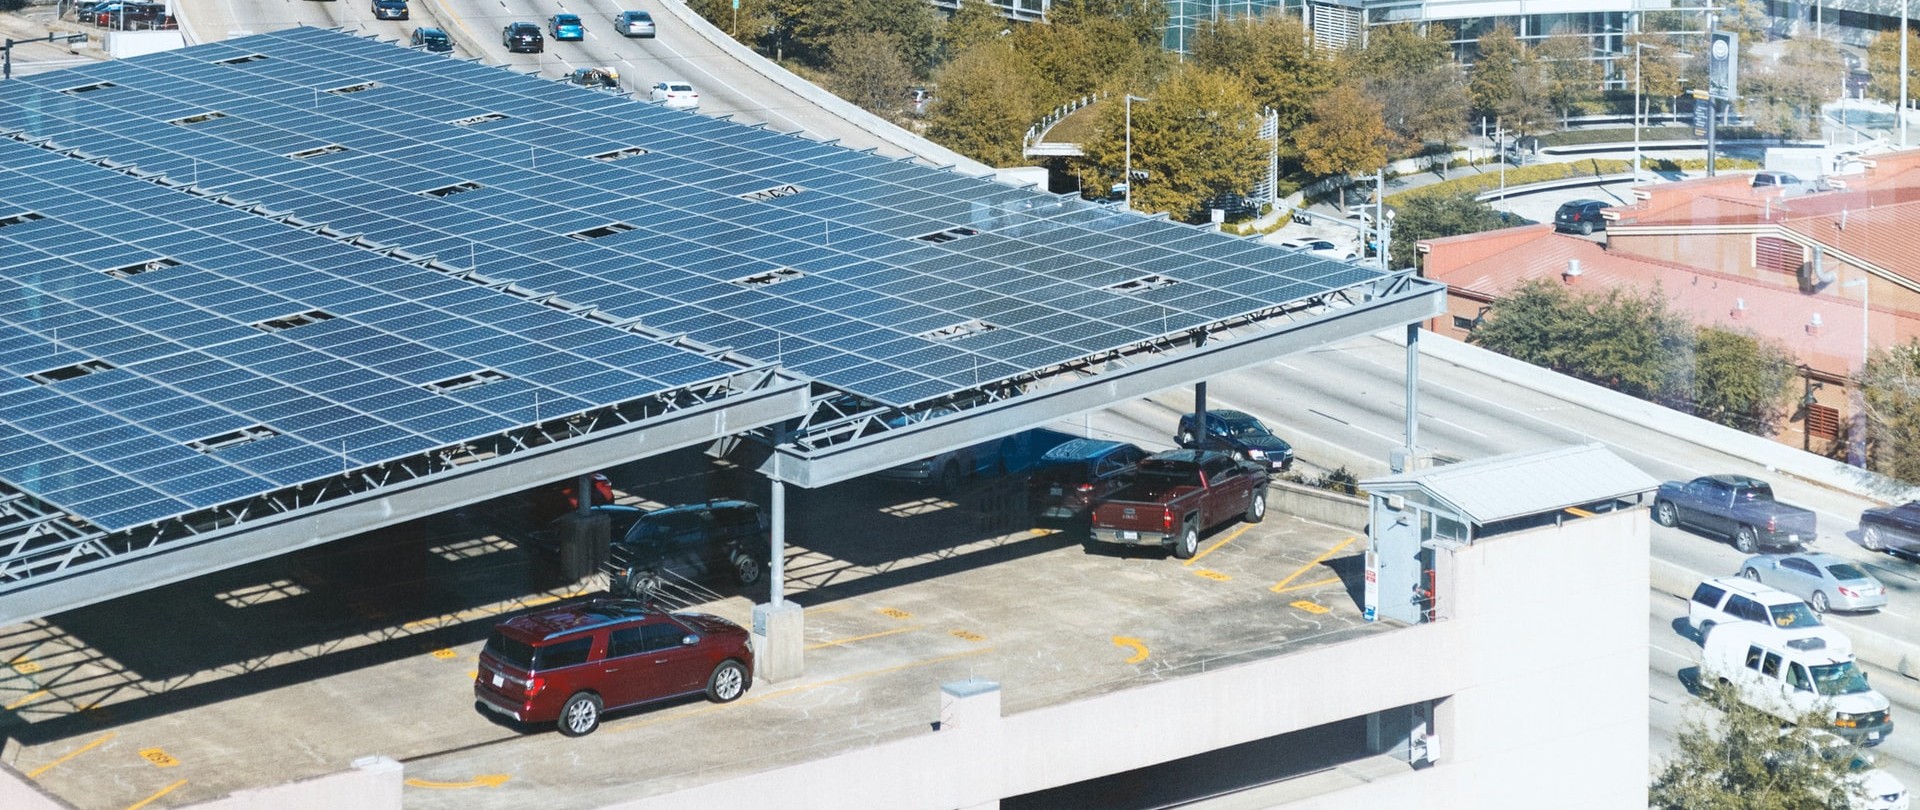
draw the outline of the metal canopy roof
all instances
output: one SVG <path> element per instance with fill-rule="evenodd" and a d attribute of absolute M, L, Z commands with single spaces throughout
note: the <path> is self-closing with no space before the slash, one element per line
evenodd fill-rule
<path fill-rule="evenodd" d="M 0 126 L 193 185 L 517 285 L 526 291 L 785 368 L 874 402 L 899 407 L 959 396 L 1066 364 L 1373 281 L 1379 271 L 1226 237 L 1065 197 L 1030 191 L 331 31 L 295 29 L 27 78 L 0 89 Z"/>
<path fill-rule="evenodd" d="M 755 422 L 692 424 L 682 445 L 793 417 L 805 406 L 797 381 L 780 382 L 769 369 L 745 370 L 631 331 L 489 290 L 434 270 L 12 140 L 0 138 L 0 594 L 202 541 L 223 528 L 263 522 L 306 507 L 422 486 L 465 467 L 599 432 L 625 432 L 710 403 L 789 390 L 788 402 Z M 412 496 L 424 509 L 461 495 Z"/>
<path fill-rule="evenodd" d="M 1536 451 L 1525 451 L 1363 480 L 1358 485 L 1370 493 L 1383 494 L 1422 490 L 1473 524 L 1478 525 L 1637 495 L 1658 488 L 1659 482 L 1598 443 Z"/>

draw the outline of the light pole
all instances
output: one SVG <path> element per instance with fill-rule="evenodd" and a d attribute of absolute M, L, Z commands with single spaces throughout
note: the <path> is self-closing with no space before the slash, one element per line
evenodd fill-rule
<path fill-rule="evenodd" d="M 1150 101 L 1149 98 L 1126 94 L 1125 99 L 1125 151 L 1123 180 L 1125 184 L 1124 189 L 1123 210 L 1131 210 L 1131 188 L 1133 180 L 1133 174 L 1131 168 L 1131 106 L 1134 101 Z"/>
<path fill-rule="evenodd" d="M 1633 112 L 1634 130 L 1634 152 L 1633 165 L 1634 183 L 1639 183 L 1642 166 L 1641 147 L 1641 129 L 1643 125 L 1641 65 L 1641 53 L 1644 43 L 1637 39 L 1634 43 L 1634 108 Z"/>
<path fill-rule="evenodd" d="M 1908 33 L 1909 0 L 1902 0 L 1900 36 L 1900 67 L 1899 98 L 1896 105 L 1896 109 L 1899 120 L 1900 141 L 1903 149 L 1907 143 L 1907 129 L 1906 114 L 1908 103 Z"/>

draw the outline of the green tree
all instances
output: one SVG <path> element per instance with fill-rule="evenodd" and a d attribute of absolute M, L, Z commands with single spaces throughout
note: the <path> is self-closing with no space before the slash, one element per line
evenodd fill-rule
<path fill-rule="evenodd" d="M 1533 52 L 1520 42 L 1510 27 L 1501 23 L 1479 39 L 1479 52 L 1469 73 L 1468 90 L 1475 110 L 1498 119 L 1507 132 L 1523 135 L 1541 132 L 1550 117 L 1545 76 Z"/>
<path fill-rule="evenodd" d="M 1016 51 L 1034 64 L 1036 74 L 1051 86 L 1042 94 L 1050 106 L 1101 91 L 1114 92 L 1117 88 L 1151 86 L 1160 80 L 1172 58 L 1157 42 L 1144 45 L 1133 39 L 1134 32 L 1130 23 L 1097 16 L 1075 22 L 1025 26 L 1012 34 Z"/>
<path fill-rule="evenodd" d="M 1392 241 L 1389 250 L 1393 267 L 1413 266 L 1417 259 L 1416 243 L 1424 240 L 1497 229 L 1505 226 L 1497 211 L 1476 199 L 1470 190 L 1451 194 L 1430 194 L 1414 196 L 1396 207 L 1396 217 L 1392 223 Z"/>
<path fill-rule="evenodd" d="M 1723 7 L 1716 20 L 1717 30 L 1734 32 L 1738 35 L 1743 50 L 1766 41 L 1771 19 L 1767 12 L 1764 0 L 1730 0 Z"/>
<path fill-rule="evenodd" d="M 1151 92 L 1151 100 L 1132 104 L 1131 167 L 1147 176 L 1132 181 L 1131 198 L 1135 210 L 1169 213 L 1184 220 L 1198 216 L 1202 201 L 1222 193 L 1246 193 L 1266 166 L 1267 147 L 1259 137 L 1260 116 L 1251 94 L 1231 76 L 1190 65 L 1180 69 Z M 1118 178 L 1127 164 L 1125 106 L 1119 96 L 1103 102 L 1098 131 L 1083 147 L 1087 155 L 1080 160 L 1097 174 Z"/>
<path fill-rule="evenodd" d="M 1533 50 L 1541 61 L 1547 85 L 1546 90 L 1549 103 L 1558 110 L 1563 121 L 1570 115 L 1575 107 L 1597 98 L 1599 94 L 1600 65 L 1592 57 L 1592 47 L 1586 35 L 1572 32 L 1562 26 Z"/>
<path fill-rule="evenodd" d="M 1690 394 L 1695 416 L 1757 435 L 1770 436 L 1776 433 L 1787 414 L 1791 395 L 1788 385 L 1796 380 L 1794 356 L 1776 341 L 1764 340 L 1749 332 L 1702 326 L 1696 331 L 1694 365 L 1695 374 Z"/>
<path fill-rule="evenodd" d="M 1824 723 L 1817 715 L 1783 729 L 1775 717 L 1738 700 L 1731 689 L 1713 689 L 1702 695 L 1713 715 L 1691 718 L 1680 731 L 1674 756 L 1663 764 L 1648 790 L 1648 806 L 1662 810 L 1841 810 L 1851 807 L 1848 794 L 1859 778 L 1852 764 L 1864 760 L 1857 747 L 1838 743 L 1837 738 L 1813 731 Z"/>
<path fill-rule="evenodd" d="M 828 65 L 832 49 L 848 36 L 869 32 L 890 33 L 898 40 L 901 55 L 917 74 L 930 70 L 937 47 L 938 18 L 932 7 L 921 0 L 770 0 L 775 23 L 775 36 L 787 54 L 814 65 Z"/>
<path fill-rule="evenodd" d="M 1341 84 L 1325 94 L 1313 108 L 1311 120 L 1293 134 L 1304 170 L 1317 175 L 1348 175 L 1380 169 L 1386 164 L 1391 137 L 1381 117 L 1382 106 L 1368 97 L 1354 84 Z M 1344 208 L 1344 187 L 1341 201 Z"/>
<path fill-rule="evenodd" d="M 771 0 L 739 0 L 740 5 L 736 13 L 731 0 L 689 0 L 688 7 L 742 44 L 753 45 L 767 40 L 776 23 Z"/>
<path fill-rule="evenodd" d="M 1436 24 L 1424 36 L 1413 24 L 1398 24 L 1374 29 L 1365 48 L 1356 46 L 1343 53 L 1340 67 L 1345 74 L 1360 76 L 1366 96 L 1380 103 L 1382 120 L 1401 146 L 1449 142 L 1465 134 L 1468 124 L 1469 99 L 1464 75 L 1452 58 L 1450 29 Z"/>
<path fill-rule="evenodd" d="M 1802 38 L 1789 41 L 1778 59 L 1753 58 L 1742 63 L 1740 105 L 1761 132 L 1792 136 L 1808 135 L 1819 132 L 1822 103 L 1839 96 L 1845 69 L 1838 48 L 1827 40 Z"/>
<path fill-rule="evenodd" d="M 1280 132 L 1294 132 L 1309 120 L 1314 102 L 1334 85 L 1335 64 L 1311 44 L 1309 32 L 1297 18 L 1276 11 L 1255 19 L 1229 18 L 1204 24 L 1192 42 L 1192 59 L 1197 65 L 1233 76 L 1249 90 L 1257 104 L 1276 111 Z M 1293 152 L 1291 144 L 1283 144 L 1284 151 Z"/>
<path fill-rule="evenodd" d="M 831 52 L 827 88 L 836 95 L 884 118 L 897 121 L 901 116 L 902 104 L 914 79 L 913 73 L 901 56 L 897 39 L 891 34 L 876 32 L 862 32 L 845 35 Z"/>
<path fill-rule="evenodd" d="M 1002 36 L 1004 32 L 1010 34 L 1013 23 L 1000 15 L 993 5 L 985 0 L 963 0 L 956 11 L 940 26 L 939 36 L 945 59 L 951 59 L 975 45 L 994 40 Z"/>
<path fill-rule="evenodd" d="M 993 166 L 1013 166 L 1022 163 L 1022 134 L 1042 113 L 1037 89 L 1044 84 L 1033 75 L 1031 65 L 1018 54 L 1006 37 L 961 51 L 935 74 L 939 85 L 939 99 L 928 112 L 927 137 L 963 154 Z"/>
<path fill-rule="evenodd" d="M 1898 99 L 1900 94 L 1900 38 L 1897 30 L 1880 32 L 1870 44 L 1867 53 L 1867 67 L 1871 74 L 1868 94 L 1874 98 L 1887 101 Z M 1908 61 L 1908 89 L 1910 94 L 1920 90 L 1920 28 L 1910 27 L 1907 37 Z"/>
<path fill-rule="evenodd" d="M 1136 46 L 1160 48 L 1162 35 L 1168 20 L 1168 11 L 1165 3 L 1160 0 L 1057 0 L 1049 5 L 1048 21 L 1051 25 L 1071 27 L 1082 26 L 1102 21 L 1121 24 L 1125 40 Z"/>
<path fill-rule="evenodd" d="M 1872 354 L 1866 365 L 1860 383 L 1865 406 L 1868 469 L 1908 482 L 1920 481 L 1920 341 L 1910 341 Z"/>
<path fill-rule="evenodd" d="M 1663 295 L 1618 287 L 1595 293 L 1571 293 L 1565 286 L 1545 279 L 1533 279 L 1492 304 L 1488 319 L 1473 331 L 1470 342 L 1549 369 L 1592 381 L 1643 399 L 1670 403 L 1686 393 L 1691 374 L 1693 327 L 1683 316 L 1670 310 Z"/>
<path fill-rule="evenodd" d="M 1645 110 L 1652 110 L 1656 102 L 1664 102 L 1668 112 L 1677 109 L 1677 100 L 1684 88 L 1679 46 L 1662 35 L 1634 34 L 1627 37 L 1626 53 L 1631 59 L 1636 43 L 1641 43 L 1639 58 L 1640 86 Z"/>

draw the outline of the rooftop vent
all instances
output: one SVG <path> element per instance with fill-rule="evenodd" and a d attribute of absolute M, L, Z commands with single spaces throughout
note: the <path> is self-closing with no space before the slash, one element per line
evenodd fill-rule
<path fill-rule="evenodd" d="M 268 332 L 283 331 L 311 324 L 333 319 L 334 315 L 320 310 L 315 310 L 274 319 L 267 320 L 253 324 L 254 327 Z"/>
<path fill-rule="evenodd" d="M 488 369 L 426 384 L 422 386 L 433 393 L 442 394 L 478 387 L 486 384 L 508 380 L 509 376 L 499 371 Z"/>
<path fill-rule="evenodd" d="M 1823 649 L 1827 646 L 1825 640 L 1817 637 L 1802 637 L 1789 640 L 1786 642 L 1786 646 L 1799 650 L 1816 650 Z"/>
<path fill-rule="evenodd" d="M 243 429 L 198 440 L 188 442 L 187 446 L 202 453 L 210 453 L 226 448 L 277 436 L 278 432 L 264 425 L 257 424 Z"/>
<path fill-rule="evenodd" d="M 43 385 L 83 376 L 92 373 L 114 369 L 113 364 L 97 359 L 91 359 L 76 364 L 26 375 L 27 379 Z"/>
<path fill-rule="evenodd" d="M 336 144 L 330 144 L 325 146 L 289 153 L 287 157 L 293 159 L 310 159 L 346 151 L 346 147 Z"/>
<path fill-rule="evenodd" d="M 923 333 L 918 337 L 935 341 L 952 341 L 992 331 L 1000 328 L 995 325 L 978 319 L 977 319 Z"/>
<path fill-rule="evenodd" d="M 180 262 L 171 258 L 156 258 L 108 269 L 104 271 L 108 275 L 120 278 L 125 278 L 144 273 L 179 266 Z"/>
<path fill-rule="evenodd" d="M 226 58 L 212 61 L 212 64 L 221 65 L 235 65 L 268 59 L 268 57 L 262 54 L 254 53 L 245 55 Z"/>
<path fill-rule="evenodd" d="M 451 185 L 427 190 L 422 193 L 428 196 L 437 197 L 445 197 L 482 188 L 480 184 L 470 181 L 466 181 Z"/>
<path fill-rule="evenodd" d="M 582 240 L 589 240 L 601 238 L 624 232 L 635 230 L 636 226 L 627 223 L 615 222 L 607 225 L 588 229 L 568 234 L 571 238 Z"/>
<path fill-rule="evenodd" d="M 649 154 L 649 150 L 637 146 L 633 146 L 593 155 L 589 159 L 606 162 Z"/>
<path fill-rule="evenodd" d="M 0 227 L 4 227 L 34 221 L 45 219 L 44 215 L 34 212 L 29 211 L 11 215 L 0 216 Z"/>
<path fill-rule="evenodd" d="M 956 227 L 916 237 L 920 240 L 937 243 L 949 242 L 958 239 L 975 235 L 980 232 L 976 229 L 961 227 Z"/>
<path fill-rule="evenodd" d="M 766 201 L 782 197 L 792 196 L 801 193 L 804 189 L 796 185 L 786 184 L 741 195 L 741 199 L 752 201 Z"/>
<path fill-rule="evenodd" d="M 360 92 L 372 89 L 377 86 L 377 82 L 366 81 L 329 89 L 323 92 L 331 94 L 342 95 Z"/>
<path fill-rule="evenodd" d="M 782 282 L 800 278 L 807 274 L 796 269 L 788 267 L 783 267 L 772 271 L 732 280 L 731 283 L 752 287 L 768 286 Z"/>
<path fill-rule="evenodd" d="M 168 122 L 173 125 L 186 126 L 202 123 L 226 117 L 225 113 L 214 111 L 206 112 L 174 119 Z"/>
<path fill-rule="evenodd" d="M 1178 283 L 1177 279 L 1158 274 L 1152 274 L 1142 277 L 1110 285 L 1105 289 L 1122 294 L 1137 294 L 1148 291 L 1165 288 Z"/>
<path fill-rule="evenodd" d="M 111 88 L 117 86 L 111 82 L 102 81 L 64 89 L 60 92 L 67 94 L 78 94 L 96 91 Z"/>
<path fill-rule="evenodd" d="M 471 126 L 500 120 L 504 120 L 507 116 L 501 113 L 487 113 L 454 120 L 448 123 L 455 126 Z"/>

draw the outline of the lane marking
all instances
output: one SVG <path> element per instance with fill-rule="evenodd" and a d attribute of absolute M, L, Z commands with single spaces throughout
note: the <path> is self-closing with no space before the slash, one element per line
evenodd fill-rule
<path fill-rule="evenodd" d="M 809 651 L 881 637 L 917 630 L 918 626 L 908 626 L 859 636 L 823 642 L 807 646 L 803 649 Z"/>
<path fill-rule="evenodd" d="M 1357 540 L 1357 536 L 1350 536 L 1326 552 L 1304 565 L 1270 588 L 1273 593 L 1280 593 L 1287 590 L 1287 586 L 1306 572 L 1320 564 Z"/>
<path fill-rule="evenodd" d="M 1209 554 L 1251 529 L 1254 524 L 1243 524 L 1230 534 L 1211 545 L 1184 562 L 1183 565 L 1190 566 L 1197 562 Z"/>
<path fill-rule="evenodd" d="M 116 732 L 109 732 L 104 735 L 26 774 L 29 779 L 36 778 L 55 767 L 106 742 L 116 736 Z"/>
<path fill-rule="evenodd" d="M 4 710 L 14 710 L 31 702 L 49 694 L 49 690 L 42 689 L 26 695 L 4 706 Z"/>
<path fill-rule="evenodd" d="M 1429 421 L 1445 425 L 1460 431 L 1482 438 L 1488 438 L 1488 434 L 1483 433 L 1461 424 L 1443 418 L 1432 416 L 1424 417 Z"/>
<path fill-rule="evenodd" d="M 187 783 L 187 779 L 180 779 L 140 801 L 128 806 L 125 810 L 138 810 Z"/>
<path fill-rule="evenodd" d="M 1150 655 L 1148 648 L 1141 639 L 1130 637 L 1114 636 L 1110 638 L 1112 644 L 1123 648 L 1135 650 L 1134 655 L 1124 660 L 1123 663 L 1136 664 L 1145 661 Z"/>
<path fill-rule="evenodd" d="M 1292 591 L 1303 590 L 1326 585 L 1339 583 L 1342 581 L 1340 577 L 1336 576 L 1312 582 L 1288 586 L 1284 588 L 1277 586 L 1270 590 L 1275 593 L 1284 593 Z"/>
<path fill-rule="evenodd" d="M 994 651 L 994 647 L 988 646 L 929 659 L 861 672 L 816 683 L 799 685 L 767 693 L 743 697 L 729 704 L 719 704 L 709 703 L 676 715 L 666 715 L 637 719 L 628 723 L 604 726 L 603 731 L 622 731 L 646 727 L 671 720 L 694 716 L 727 708 L 740 706 L 845 683 L 864 678 L 887 674 L 908 669 L 941 663 Z"/>
<path fill-rule="evenodd" d="M 437 781 L 413 778 L 403 780 L 404 785 L 418 788 L 448 790 L 459 790 L 479 787 L 496 788 L 510 780 L 511 776 L 507 774 L 483 774 L 475 777 L 471 780 L 460 782 Z"/>

